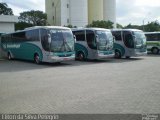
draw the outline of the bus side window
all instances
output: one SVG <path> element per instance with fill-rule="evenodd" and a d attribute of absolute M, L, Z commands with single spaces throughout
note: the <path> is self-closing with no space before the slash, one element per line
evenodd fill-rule
<path fill-rule="evenodd" d="M 123 36 L 124 40 L 123 38 L 124 42 L 125 46 L 126 44 L 126 47 L 130 48 L 134 48 L 134 44 L 133 37 L 130 31 L 123 31 Z"/>
<path fill-rule="evenodd" d="M 76 37 L 76 41 L 85 41 L 85 31 L 83 30 L 79 31 L 73 31 L 73 33 Z"/>
<path fill-rule="evenodd" d="M 25 34 L 27 41 L 39 41 L 39 30 L 37 28 L 36 30 L 32 30 L 26 31 L 26 36 Z"/>
<path fill-rule="evenodd" d="M 40 30 L 37 29 L 33 30 L 33 39 L 31 40 L 35 41 L 39 41 L 39 31 Z"/>
<path fill-rule="evenodd" d="M 157 33 L 157 41 L 160 41 L 160 33 Z"/>
<path fill-rule="evenodd" d="M 122 41 L 122 38 L 121 31 L 112 31 L 112 35 L 115 37 L 115 41 Z"/>
<path fill-rule="evenodd" d="M 22 42 L 26 40 L 25 33 L 26 32 L 20 32 L 12 34 L 12 40 L 15 42 Z"/>

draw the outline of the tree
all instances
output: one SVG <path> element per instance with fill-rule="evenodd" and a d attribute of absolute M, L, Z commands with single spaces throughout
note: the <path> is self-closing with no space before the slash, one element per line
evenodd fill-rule
<path fill-rule="evenodd" d="M 32 27 L 34 25 L 27 23 L 23 22 L 19 22 L 15 24 L 15 30 L 23 30 L 28 27 Z"/>
<path fill-rule="evenodd" d="M 124 27 L 122 25 L 117 23 L 116 27 L 122 29 Z"/>
<path fill-rule="evenodd" d="M 138 29 L 143 30 L 143 26 L 135 25 L 128 24 L 128 25 L 123 28 L 128 29 Z"/>
<path fill-rule="evenodd" d="M 38 11 L 37 9 L 37 11 L 31 10 L 32 11 L 28 11 L 20 13 L 20 14 L 19 18 L 18 18 L 20 22 L 29 23 L 27 24 L 32 24 L 34 26 L 43 26 L 47 24 L 47 14 L 43 13 L 42 11 Z"/>
<path fill-rule="evenodd" d="M 160 31 L 160 25 L 158 21 L 153 21 L 155 22 L 151 22 L 144 26 L 144 31 L 149 32 Z"/>
<path fill-rule="evenodd" d="M 160 31 L 160 23 L 158 21 L 155 21 L 151 22 L 147 23 L 149 24 L 143 25 L 132 25 L 130 24 L 124 27 L 124 28 L 135 29 L 139 29 L 144 31 L 145 32 L 149 32 Z"/>
<path fill-rule="evenodd" d="M 13 15 L 13 12 L 11 8 L 8 8 L 8 5 L 5 3 L 0 3 L 0 15 Z"/>
<path fill-rule="evenodd" d="M 64 27 L 72 28 L 74 27 L 70 24 L 68 25 L 64 25 Z"/>
<path fill-rule="evenodd" d="M 90 24 L 86 26 L 89 27 L 96 27 L 103 28 L 112 29 L 113 27 L 113 22 L 109 21 L 102 21 L 104 20 L 101 21 L 97 20 L 99 21 L 94 21 Z"/>

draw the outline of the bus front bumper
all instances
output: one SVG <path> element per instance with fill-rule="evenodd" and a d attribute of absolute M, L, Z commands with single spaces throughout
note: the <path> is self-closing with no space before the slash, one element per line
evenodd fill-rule
<path fill-rule="evenodd" d="M 99 59 L 112 58 L 113 58 L 115 54 L 113 53 L 115 52 L 109 53 L 105 53 L 99 52 L 97 55 L 98 60 Z"/>
<path fill-rule="evenodd" d="M 135 56 L 138 56 L 136 57 L 141 56 L 146 56 L 147 55 L 147 51 L 145 52 L 135 52 Z"/>
<path fill-rule="evenodd" d="M 65 57 L 61 57 L 55 56 L 51 56 L 50 61 L 52 62 L 56 62 L 69 61 L 75 60 L 75 55 L 71 55 L 73 56 Z"/>

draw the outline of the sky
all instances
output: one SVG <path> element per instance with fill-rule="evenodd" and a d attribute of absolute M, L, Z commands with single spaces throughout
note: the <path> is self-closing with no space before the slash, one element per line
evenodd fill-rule
<path fill-rule="evenodd" d="M 117 23 L 118 23 L 124 26 L 130 24 L 134 25 L 138 25 L 147 24 L 147 23 L 152 21 L 156 21 L 156 20 L 160 22 L 160 0 L 123 0 L 116 0 L 116 7 Z M 35 10 L 40 10 L 45 12 L 45 0 L 0 0 L 0 2 L 4 2 L 8 4 L 9 7 L 13 9 L 14 15 L 20 16 L 19 15 L 19 13 L 26 11 Z"/>

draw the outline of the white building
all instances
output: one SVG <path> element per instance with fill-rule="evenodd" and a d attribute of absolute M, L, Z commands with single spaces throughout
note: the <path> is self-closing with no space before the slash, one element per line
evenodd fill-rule
<path fill-rule="evenodd" d="M 2 15 L 0 15 L 0 33 L 5 33 L 14 32 L 15 30 L 15 23 L 18 22 L 18 17 L 16 16 Z M 1 47 L 0 48 L 0 59 L 2 56 L 2 52 Z M 0 46 L 1 46 L 1 39 L 0 41 Z"/>
<path fill-rule="evenodd" d="M 67 25 L 71 25 L 75 26 L 80 27 L 86 26 L 87 24 L 92 23 L 93 20 L 104 20 L 108 21 L 109 20 L 116 24 L 116 0 L 45 0 L 45 5 L 47 16 L 47 20 L 50 25 L 57 25 L 62 26 Z"/>
<path fill-rule="evenodd" d="M 0 31 L 1 33 L 5 33 L 14 32 L 15 30 L 15 23 L 18 22 L 18 17 L 16 16 L 4 15 L 0 15 Z"/>

